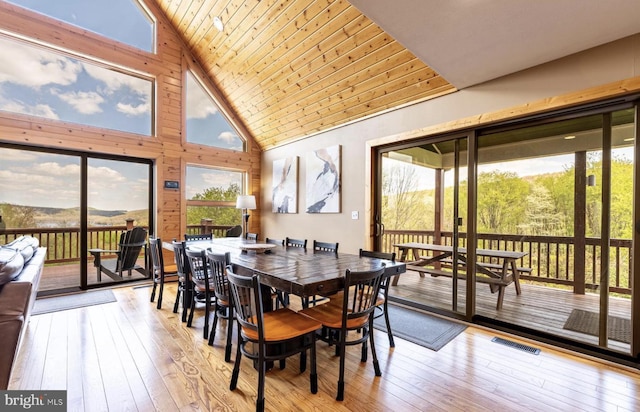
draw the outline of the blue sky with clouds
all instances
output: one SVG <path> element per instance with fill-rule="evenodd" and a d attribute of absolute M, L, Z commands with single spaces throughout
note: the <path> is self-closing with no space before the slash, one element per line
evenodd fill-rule
<path fill-rule="evenodd" d="M 43 207 L 65 208 L 80 207 L 80 159 L 76 156 L 43 153 L 5 148 L 0 148 L 0 158 L 2 162 L 0 169 L 0 203 L 6 203 Z M 89 207 L 105 210 L 133 210 L 146 209 L 148 205 L 148 166 L 144 164 L 98 159 L 88 159 L 88 184 L 89 190 L 88 199 Z"/>
<path fill-rule="evenodd" d="M 152 52 L 153 44 L 153 32 L 152 23 L 138 4 L 133 0 L 6 0 L 9 2 L 55 18 L 141 49 Z"/>

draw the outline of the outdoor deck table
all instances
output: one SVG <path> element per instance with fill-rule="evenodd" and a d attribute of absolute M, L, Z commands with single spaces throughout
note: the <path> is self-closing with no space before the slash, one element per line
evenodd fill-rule
<path fill-rule="evenodd" d="M 497 310 L 501 309 L 503 304 L 505 289 L 509 284 L 514 283 L 517 295 L 521 295 L 521 289 L 519 281 L 519 273 L 529 269 L 517 267 L 517 261 L 528 254 L 526 252 L 485 249 L 476 249 L 476 256 L 489 258 L 500 263 L 475 262 L 476 280 L 480 282 L 488 283 L 493 293 L 498 292 Z M 400 251 L 400 261 L 405 262 L 408 270 L 418 271 L 423 277 L 423 273 L 428 273 L 434 276 L 452 276 L 452 272 L 445 271 L 436 266 L 436 263 L 453 264 L 453 246 L 411 242 L 407 243 L 394 244 Z M 467 263 L 466 257 L 467 249 L 459 246 L 457 250 L 459 264 L 466 267 Z M 391 284 L 396 286 L 399 278 L 395 276 Z M 409 250 L 413 255 L 413 261 L 408 261 Z M 423 251 L 431 252 L 431 256 L 422 256 Z"/>

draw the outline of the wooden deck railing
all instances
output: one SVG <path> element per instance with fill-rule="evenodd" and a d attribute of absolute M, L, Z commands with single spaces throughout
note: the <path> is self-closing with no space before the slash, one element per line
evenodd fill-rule
<path fill-rule="evenodd" d="M 8 243 L 21 236 L 31 236 L 37 238 L 41 246 L 47 248 L 47 255 L 45 263 L 47 264 L 76 262 L 80 260 L 80 229 L 76 227 L 68 227 L 66 228 L 36 228 L 14 229 L 6 229 L 0 232 L 0 244 Z M 88 248 L 98 248 L 108 250 L 117 250 L 119 240 L 121 233 L 127 230 L 127 226 L 123 225 L 121 226 L 95 227 L 88 228 Z"/>
<path fill-rule="evenodd" d="M 7 229 L 0 231 L 0 245 L 8 243 L 21 236 L 32 236 L 39 240 L 40 245 L 47 248 L 46 264 L 54 264 L 78 262 L 80 258 L 80 227 L 68 227 L 66 228 L 41 228 Z M 108 250 L 117 250 L 120 234 L 127 230 L 127 225 L 120 226 L 96 227 L 88 227 L 88 249 L 97 248 Z M 215 236 L 222 237 L 230 226 L 189 225 L 186 232 L 192 234 L 213 232 Z"/>
<path fill-rule="evenodd" d="M 529 275 L 520 274 L 522 279 L 549 284 L 557 284 L 571 287 L 575 287 L 574 266 L 574 239 L 570 237 L 548 236 L 528 236 L 504 234 L 478 234 L 478 247 L 485 249 L 524 251 L 528 254 L 518 262 L 519 266 L 533 268 Z M 38 238 L 41 245 L 47 247 L 47 264 L 70 263 L 80 261 L 79 239 L 80 228 L 44 228 L 6 229 L 0 232 L 0 244 L 8 243 L 21 235 L 28 235 Z M 627 295 L 631 293 L 630 269 L 631 265 L 631 240 L 621 239 L 612 239 L 610 243 L 610 291 Z M 588 238 L 586 242 L 587 248 L 585 252 L 585 288 L 594 290 L 599 287 L 600 275 L 600 257 L 601 253 L 598 239 Z M 89 228 L 88 247 L 112 250 L 118 250 L 119 235 L 128 228 L 124 226 L 94 227 Z M 418 231 L 386 230 L 382 242 L 382 251 L 395 251 L 392 245 L 396 243 L 413 242 L 434 243 L 434 231 Z M 217 237 L 223 237 L 230 226 L 219 226 L 205 224 L 187 226 L 187 233 L 191 234 L 212 232 Z M 452 232 L 442 232 L 441 243 L 450 245 L 452 241 Z M 466 246 L 466 234 L 462 233 L 460 237 L 461 246 Z"/>
<path fill-rule="evenodd" d="M 478 248 L 528 252 L 518 263 L 518 266 L 532 268 L 531 274 L 527 275 L 520 274 L 521 279 L 550 284 L 555 284 L 575 287 L 574 256 L 574 239 L 570 237 L 550 236 L 532 236 L 501 234 L 478 234 Z M 616 293 L 625 294 L 631 294 L 630 270 L 631 266 L 631 240 L 625 239 L 611 239 L 610 245 L 609 290 Z M 600 265 L 601 251 L 599 239 L 587 238 L 585 256 L 585 288 L 594 290 L 599 287 L 600 277 Z M 392 244 L 408 242 L 434 243 L 434 231 L 419 231 L 385 230 L 382 242 L 382 250 L 387 252 L 396 251 Z M 442 232 L 440 244 L 452 245 L 452 232 Z M 466 246 L 466 233 L 460 233 L 460 246 Z"/>
<path fill-rule="evenodd" d="M 227 229 L 231 228 L 233 226 L 225 225 L 212 225 L 204 221 L 200 224 L 196 225 L 187 225 L 186 234 L 202 234 L 213 233 L 214 237 L 224 237 Z"/>

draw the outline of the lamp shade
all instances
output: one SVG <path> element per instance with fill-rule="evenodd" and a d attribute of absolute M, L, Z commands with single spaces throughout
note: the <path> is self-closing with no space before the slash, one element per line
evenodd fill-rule
<path fill-rule="evenodd" d="M 241 195 L 237 197 L 236 206 L 237 209 L 246 209 L 251 210 L 256 209 L 256 203 L 255 196 L 253 195 Z"/>

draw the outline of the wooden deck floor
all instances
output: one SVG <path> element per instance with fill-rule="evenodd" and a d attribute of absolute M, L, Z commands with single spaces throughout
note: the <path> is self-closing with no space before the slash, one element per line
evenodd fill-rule
<path fill-rule="evenodd" d="M 80 284 L 80 267 L 78 262 L 74 264 L 48 265 L 44 267 L 39 287 L 39 292 L 48 292 L 56 290 L 64 290 L 72 288 L 79 288 Z M 99 283 L 97 279 L 96 269 L 93 265 L 93 263 L 89 263 L 87 268 L 88 280 L 88 285 L 104 285 L 115 282 L 114 280 L 103 274 Z M 140 280 L 145 278 L 138 271 L 132 271 L 132 280 Z M 138 264 L 144 267 L 144 261 L 140 260 Z"/>
<path fill-rule="evenodd" d="M 598 344 L 598 338 L 587 334 L 562 329 L 573 309 L 578 309 L 599 312 L 599 295 L 591 293 L 578 295 L 566 290 L 522 282 L 522 293 L 518 297 L 513 284 L 507 287 L 502 309 L 496 310 L 497 294 L 491 293 L 487 284 L 477 284 L 476 306 L 478 314 L 497 320 L 572 339 L 594 345 Z M 452 309 L 452 278 L 426 276 L 422 278 L 415 272 L 409 271 L 401 276 L 397 286 L 391 286 L 390 295 L 398 297 L 436 308 L 448 310 Z M 618 297 L 610 297 L 610 315 L 630 319 L 631 313 L 631 300 Z M 460 282 L 458 287 L 458 311 L 464 311 L 466 300 L 466 288 L 464 282 Z M 609 340 L 610 349 L 629 354 L 630 344 Z"/>
<path fill-rule="evenodd" d="M 269 371 L 266 383 L 266 410 L 401 411 L 579 411 L 640 410 L 640 375 L 634 370 L 576 356 L 540 344 L 542 352 L 536 355 L 494 343 L 490 340 L 497 335 L 525 345 L 531 342 L 471 326 L 439 351 L 435 352 L 398 338 L 394 349 L 389 348 L 385 333 L 374 331 L 383 376 L 375 377 L 371 363 L 359 363 L 359 348 L 349 348 L 347 352 L 345 401 L 335 401 L 338 364 L 333 347 L 318 343 L 319 392 L 309 394 L 308 373 L 299 374 L 297 359 L 292 359 L 284 370 Z M 11 390 L 67 390 L 69 411 L 133 411 L 254 410 L 257 375 L 247 358 L 243 362 L 237 390 L 230 392 L 228 385 L 233 364 L 224 362 L 225 321 L 219 323 L 215 345 L 211 348 L 202 337 L 203 316 L 198 316 L 192 328 L 187 328 L 171 309 L 176 284 L 170 284 L 161 311 L 149 302 L 150 289 L 146 287 L 121 287 L 114 290 L 117 302 L 33 316 L 27 328 L 10 385 Z"/>

